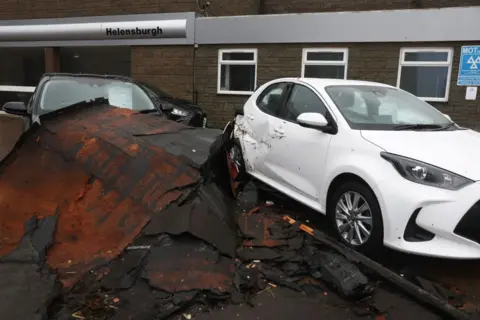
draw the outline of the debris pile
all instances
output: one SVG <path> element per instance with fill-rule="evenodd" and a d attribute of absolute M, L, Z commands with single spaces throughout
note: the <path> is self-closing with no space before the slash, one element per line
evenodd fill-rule
<path fill-rule="evenodd" d="M 154 233 L 189 234 L 202 237 L 232 255 L 236 247 L 234 228 L 231 236 L 225 235 L 234 224 L 233 211 L 229 208 L 233 203 L 212 183 L 207 183 L 211 156 L 210 146 L 221 133 L 217 130 L 191 128 L 160 117 L 107 106 L 94 107 L 68 108 L 43 117 L 41 126 L 35 125 L 23 135 L 12 151 L 0 164 L 0 263 L 3 292 L 9 299 L 3 300 L 0 309 L 7 319 L 43 319 L 52 314 L 62 314 L 73 305 L 82 304 L 100 314 L 107 309 L 116 309 L 110 300 L 101 298 L 89 283 L 102 284 L 107 281 L 103 290 L 110 290 L 115 278 L 119 278 L 117 286 L 134 286 L 138 275 L 146 265 L 148 272 L 145 277 L 152 286 L 158 285 L 163 276 L 153 270 L 163 260 L 158 257 L 170 251 L 143 250 L 144 257 L 136 250 L 125 250 L 132 244 L 142 247 L 156 244 L 135 242 L 151 219 L 153 224 L 146 229 L 145 238 L 154 238 Z M 170 270 L 182 270 L 174 254 Z M 214 259 L 200 256 L 182 268 L 194 267 L 200 259 Z M 208 221 L 210 230 L 202 230 L 198 221 Z M 180 212 L 175 212 L 175 206 L 185 205 Z M 69 314 L 79 315 L 78 310 L 68 310 Z M 25 300 L 30 301 L 28 309 L 23 307 Z M 216 238 L 215 229 L 220 237 Z"/>
<path fill-rule="evenodd" d="M 194 129 L 156 116 L 105 106 L 83 107 L 68 108 L 41 118 L 42 126 L 34 126 L 27 132 L 0 166 L 0 297 L 0 312 L 5 319 L 118 319 L 166 319 L 179 316 L 185 319 L 218 312 L 233 305 L 257 306 L 255 300 L 260 293 L 280 288 L 297 293 L 298 297 L 339 296 L 337 306 L 352 308 L 357 316 L 378 317 L 393 313 L 390 307 L 414 302 L 396 295 L 382 300 L 389 292 L 354 262 L 351 253 L 337 249 L 297 223 L 280 215 L 268 205 L 252 209 L 259 201 L 258 194 L 250 193 L 250 199 L 241 199 L 236 203 L 225 190 L 235 193 L 236 184 L 221 175 L 237 171 L 225 161 L 225 142 L 221 131 L 210 129 Z M 425 320 L 430 312 L 417 305 L 414 314 Z"/>
<path fill-rule="evenodd" d="M 290 288 L 299 291 L 303 291 L 302 286 L 297 282 L 307 277 L 317 280 L 321 280 L 325 283 L 334 286 L 345 298 L 362 298 L 371 293 L 371 288 L 365 275 L 353 264 L 337 253 L 328 250 L 328 248 L 323 248 L 305 233 L 291 225 L 274 212 L 268 211 L 268 207 L 240 214 L 239 219 L 239 229 L 244 240 L 237 252 L 238 258 L 245 262 L 254 262 L 254 265 L 267 280 Z"/>
<path fill-rule="evenodd" d="M 242 241 L 237 250 L 235 258 L 230 255 L 228 245 L 223 249 L 192 234 L 198 232 L 164 232 L 169 224 L 149 224 L 123 254 L 108 265 L 93 270 L 85 277 L 63 298 L 62 307 L 57 313 L 56 318 L 65 319 L 71 314 L 88 319 L 151 319 L 164 319 L 177 313 L 195 314 L 201 311 L 210 311 L 232 304 L 247 304 L 254 306 L 252 298 L 259 293 L 272 287 L 281 286 L 302 293 L 315 293 L 340 292 L 345 298 L 357 301 L 371 294 L 373 290 L 367 278 L 352 264 L 336 253 L 322 250 L 303 232 L 294 228 L 273 214 L 265 212 L 240 214 L 238 225 Z M 191 212 L 180 207 L 171 209 L 176 211 L 181 221 L 182 215 L 180 209 L 184 212 Z M 200 215 L 200 210 L 194 213 Z"/>

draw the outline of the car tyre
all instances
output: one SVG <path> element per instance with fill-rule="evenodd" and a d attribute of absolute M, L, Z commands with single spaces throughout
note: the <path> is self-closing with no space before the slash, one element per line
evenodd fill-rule
<path fill-rule="evenodd" d="M 378 202 L 372 190 L 362 182 L 350 181 L 343 184 L 335 190 L 333 195 L 329 202 L 327 211 L 333 231 L 338 239 L 346 245 L 364 253 L 372 253 L 383 246 L 383 222 L 381 210 Z M 350 216 L 344 213 L 349 210 Z"/>

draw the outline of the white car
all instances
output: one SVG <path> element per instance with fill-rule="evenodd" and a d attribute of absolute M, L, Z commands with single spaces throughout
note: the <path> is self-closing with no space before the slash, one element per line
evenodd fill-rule
<path fill-rule="evenodd" d="M 339 238 L 346 244 L 361 250 L 374 250 L 383 244 L 398 250 L 421 255 L 462 259 L 480 258 L 480 181 L 480 133 L 457 126 L 449 117 L 406 91 L 384 84 L 360 81 L 304 78 L 284 78 L 268 82 L 257 89 L 244 105 L 243 115 L 237 115 L 234 130 L 236 148 L 243 154 L 244 166 L 248 174 L 321 213 L 327 215 Z"/>

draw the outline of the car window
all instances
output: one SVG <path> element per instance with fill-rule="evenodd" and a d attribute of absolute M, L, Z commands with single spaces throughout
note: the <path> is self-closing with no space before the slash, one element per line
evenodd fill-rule
<path fill-rule="evenodd" d="M 380 129 L 385 130 L 394 129 L 399 125 L 434 125 L 443 126 L 451 122 L 437 110 L 423 101 L 412 95 L 396 88 L 377 86 L 354 85 L 327 86 L 326 91 L 349 124 L 351 128 L 363 130 L 372 129 Z"/>
<path fill-rule="evenodd" d="M 327 110 L 324 104 L 316 94 L 310 89 L 302 85 L 295 85 L 292 90 L 286 106 L 283 118 L 287 120 L 296 122 L 296 120 L 300 114 L 305 113 L 319 113 L 327 117 Z"/>
<path fill-rule="evenodd" d="M 155 108 L 151 100 L 145 92 L 137 85 L 130 82 L 113 79 L 102 78 L 73 77 L 69 78 L 60 78 L 49 80 L 45 85 L 41 96 L 39 108 L 39 115 L 58 110 L 83 101 L 88 101 L 100 98 L 106 99 L 111 106 L 139 111 L 146 110 L 154 110 Z"/>
<path fill-rule="evenodd" d="M 276 83 L 269 86 L 259 95 L 256 102 L 258 107 L 264 112 L 271 115 L 276 116 L 278 113 L 280 106 L 281 106 L 282 96 L 288 83 L 283 82 L 281 83 Z"/>

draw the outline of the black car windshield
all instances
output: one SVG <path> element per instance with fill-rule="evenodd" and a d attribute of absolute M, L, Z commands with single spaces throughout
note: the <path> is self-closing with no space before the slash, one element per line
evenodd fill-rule
<path fill-rule="evenodd" d="M 159 88 L 143 82 L 140 82 L 140 84 L 153 93 L 161 98 L 173 98 L 173 96 L 163 90 Z"/>
<path fill-rule="evenodd" d="M 334 102 L 352 129 L 365 130 L 386 130 L 431 129 L 433 130 L 451 127 L 452 121 L 432 106 L 411 94 L 395 88 L 379 86 L 351 85 L 334 85 L 325 88 L 326 92 Z"/>
<path fill-rule="evenodd" d="M 108 101 L 108 104 L 119 108 L 123 108 L 137 111 L 154 110 L 156 107 L 144 91 L 137 85 L 131 82 L 119 79 L 115 79 L 90 77 L 59 77 L 52 79 L 45 83 L 40 100 L 39 109 L 39 114 L 43 114 L 55 111 L 83 101 L 89 101 L 102 98 Z"/>

